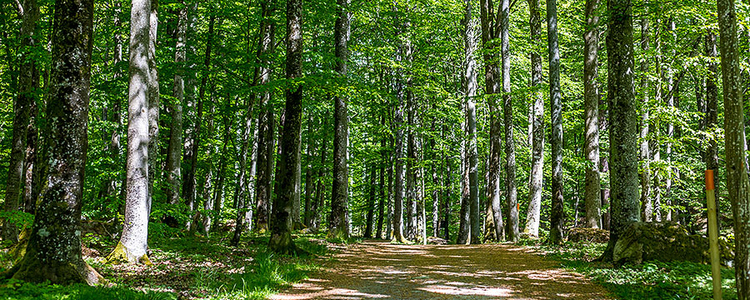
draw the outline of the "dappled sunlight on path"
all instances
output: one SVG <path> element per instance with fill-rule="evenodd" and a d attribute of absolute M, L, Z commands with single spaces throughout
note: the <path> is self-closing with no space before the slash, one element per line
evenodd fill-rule
<path fill-rule="evenodd" d="M 319 299 L 612 299 L 603 288 L 590 282 L 581 275 L 560 268 L 558 264 L 531 253 L 527 248 L 509 245 L 396 245 L 380 241 L 366 241 L 361 244 L 353 245 L 335 256 L 335 260 L 324 262 L 324 269 L 318 273 L 311 274 L 311 278 L 295 285 L 271 299 L 288 300 Z"/>

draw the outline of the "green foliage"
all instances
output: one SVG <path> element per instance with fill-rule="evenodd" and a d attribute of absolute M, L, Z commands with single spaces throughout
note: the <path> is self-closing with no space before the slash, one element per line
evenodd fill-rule
<path fill-rule="evenodd" d="M 554 259 L 561 261 L 563 266 L 584 274 L 609 290 L 620 299 L 712 299 L 712 287 L 711 266 L 707 265 L 687 262 L 672 262 L 668 263 L 655 261 L 647 262 L 635 266 L 629 265 L 618 268 L 614 268 L 609 264 L 593 261 L 601 256 L 607 244 L 588 243 L 573 243 L 569 242 L 559 247 L 550 247 L 546 246 L 542 248 Z M 734 281 L 734 270 L 729 268 L 722 268 L 722 287 L 723 299 L 737 299 Z"/>

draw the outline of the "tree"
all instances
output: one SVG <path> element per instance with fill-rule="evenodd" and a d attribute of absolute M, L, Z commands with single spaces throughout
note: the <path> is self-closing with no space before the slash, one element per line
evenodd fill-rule
<path fill-rule="evenodd" d="M 159 18 L 158 20 L 158 0 L 151 0 L 149 19 L 148 60 L 149 76 L 147 80 L 148 90 L 148 112 L 149 132 L 148 159 L 149 168 L 148 179 L 148 212 L 150 213 L 153 200 L 153 187 L 156 176 L 159 144 L 159 127 L 160 105 L 160 96 L 156 55 L 156 48 Z"/>
<path fill-rule="evenodd" d="M 650 162 L 649 133 L 650 127 L 649 114 L 649 103 L 650 99 L 649 82 L 649 60 L 644 53 L 648 53 L 650 46 L 650 37 L 649 18 L 647 13 L 641 20 L 641 47 L 644 55 L 640 62 L 640 66 L 642 75 L 641 84 L 641 91 L 643 98 L 641 105 L 641 111 L 640 150 L 640 157 L 643 162 L 643 168 L 640 179 L 641 189 L 642 220 L 650 223 L 653 213 L 653 203 L 650 194 L 651 187 Z"/>
<path fill-rule="evenodd" d="M 735 4 L 733 0 L 717 0 L 717 10 L 719 23 L 721 62 L 725 117 L 725 137 L 727 183 L 734 219 L 735 245 L 735 275 L 738 299 L 750 299 L 750 246 L 748 248 L 750 216 L 750 181 L 748 177 L 748 168 L 745 150 L 745 133 L 743 93 L 737 36 L 737 30 Z"/>
<path fill-rule="evenodd" d="M 348 145 L 349 139 L 347 99 L 345 95 L 337 94 L 334 98 L 334 140 L 333 163 L 333 187 L 331 205 L 331 216 L 328 236 L 333 238 L 348 239 L 349 235 L 348 196 L 349 174 L 347 161 L 348 157 Z M 335 42 L 335 53 L 337 58 L 335 71 L 346 81 L 348 56 L 347 44 L 350 36 L 350 14 L 348 10 L 348 0 L 337 0 L 338 12 L 338 17 L 335 24 L 334 36 Z"/>
<path fill-rule="evenodd" d="M 598 10 L 599 0 L 586 0 L 586 30 L 584 34 L 584 85 L 585 129 L 585 150 L 588 167 L 586 168 L 585 181 L 586 226 L 592 228 L 601 228 L 601 199 L 600 194 L 601 188 L 599 170 L 599 123 L 598 116 L 599 108 L 598 104 L 599 100 L 598 84 L 597 80 L 598 74 L 598 69 L 599 19 L 599 14 Z"/>
<path fill-rule="evenodd" d="M 621 234 L 629 224 L 640 220 L 638 183 L 637 110 L 633 87 L 633 70 L 634 65 L 633 46 L 632 4 L 630 0 L 610 0 L 608 4 L 609 20 L 608 26 L 609 32 L 606 41 L 608 56 L 608 96 L 610 100 L 610 116 L 612 121 L 610 125 L 610 151 L 611 173 L 610 177 L 611 193 L 611 210 L 610 239 L 603 258 L 611 261 L 615 243 Z"/>
<path fill-rule="evenodd" d="M 147 254 L 148 223 L 150 210 L 149 203 L 149 142 L 150 138 L 149 125 L 149 103 L 150 87 L 149 82 L 151 74 L 149 64 L 150 24 L 151 4 L 150 0 L 133 0 L 131 11 L 130 58 L 130 75 L 128 121 L 128 151 L 126 171 L 127 172 L 125 218 L 121 238 L 113 252 L 106 259 L 111 262 L 125 262 L 133 264 L 151 264 Z"/>
<path fill-rule="evenodd" d="M 471 243 L 480 243 L 479 237 L 480 233 L 479 212 L 478 183 L 477 175 L 478 171 L 477 160 L 478 162 L 476 123 L 476 106 L 475 99 L 477 95 L 477 77 L 476 62 L 474 58 L 474 53 L 476 49 L 476 36 L 475 31 L 476 23 L 472 15 L 472 10 L 474 5 L 472 0 L 465 0 L 464 27 L 464 65 L 463 88 L 464 97 L 466 130 L 466 157 L 468 160 L 468 183 L 469 193 L 468 202 L 470 203 L 471 235 Z M 496 232 L 500 232 L 503 230 L 495 227 Z"/>
<path fill-rule="evenodd" d="M 542 80 L 542 67 L 541 56 L 538 50 L 532 50 L 531 55 L 531 81 L 533 108 L 534 114 L 532 128 L 532 162 L 530 188 L 530 198 L 524 233 L 532 237 L 538 237 L 540 218 L 543 186 L 544 142 L 544 118 L 543 114 L 544 106 L 544 101 L 542 98 L 541 91 L 538 87 Z M 531 40 L 536 45 L 541 44 L 541 20 L 538 0 L 529 0 L 529 9 L 530 13 L 529 20 Z"/>
<path fill-rule="evenodd" d="M 47 110 L 49 121 L 47 135 L 48 156 L 54 163 L 50 164 L 46 179 L 47 185 L 38 209 L 24 257 L 6 274 L 16 279 L 39 283 L 47 281 L 58 284 L 83 282 L 94 285 L 103 278 L 82 259 L 80 224 L 84 185 L 84 175 L 87 152 L 89 100 L 94 3 L 89 0 L 78 1 L 60 0 L 55 2 L 54 29 L 50 40 L 53 46 Z"/>
<path fill-rule="evenodd" d="M 549 57 L 549 71 L 551 114 L 552 132 L 551 136 L 552 172 L 552 201 L 551 216 L 550 241 L 553 245 L 563 243 L 564 208 L 562 158 L 563 127 L 562 124 L 562 108 L 560 86 L 560 63 L 557 30 L 557 7 L 556 0 L 547 0 L 548 43 Z"/>
<path fill-rule="evenodd" d="M 268 248 L 277 253 L 294 253 L 298 251 L 291 236 L 292 226 L 292 205 L 295 189 L 299 185 L 295 182 L 299 177 L 294 173 L 299 171 L 297 167 L 300 162 L 300 140 L 302 113 L 302 84 L 298 81 L 302 76 L 302 32 L 301 28 L 302 6 L 302 0 L 287 0 L 287 34 L 286 77 L 293 85 L 286 90 L 285 114 L 280 142 L 281 153 L 276 178 L 279 188 L 276 193 L 272 209 L 273 216 L 270 227 L 271 235 Z"/>
<path fill-rule="evenodd" d="M 179 67 L 174 76 L 173 87 L 173 95 L 177 102 L 170 104 L 171 118 L 172 118 L 166 163 L 168 188 L 167 193 L 167 198 L 170 205 L 178 205 L 180 200 L 181 174 L 181 159 L 183 151 L 183 105 L 185 97 L 185 82 L 183 74 L 187 71 L 183 68 Z M 174 62 L 179 66 L 183 65 L 187 59 L 187 7 L 182 7 L 178 12 L 178 23 L 175 32 L 176 38 L 175 55 Z"/>
<path fill-rule="evenodd" d="M 503 108 L 505 135 L 506 173 L 506 195 L 508 210 L 508 217 L 507 228 L 508 240 L 515 242 L 520 238 L 519 229 L 518 204 L 517 195 L 516 172 L 515 142 L 513 136 L 513 104 L 511 94 L 510 61 L 510 37 L 509 33 L 510 29 L 509 23 L 510 13 L 510 0 L 503 0 L 501 6 L 501 29 L 502 76 L 502 87 L 504 107 Z"/>
<path fill-rule="evenodd" d="M 32 57 L 32 52 L 37 42 L 37 23 L 39 19 L 39 7 L 36 0 L 25 0 L 18 11 L 22 19 L 21 32 L 21 57 L 22 65 L 18 80 L 18 95 L 13 106 L 14 113 L 10 160 L 5 195 L 5 212 L 12 215 L 21 208 L 19 204 L 23 190 L 27 141 L 28 128 L 35 105 L 35 94 L 39 86 L 39 74 L 36 63 Z M 15 223 L 7 219 L 3 222 L 2 235 L 2 240 L 16 242 L 18 237 L 18 229 Z"/>
<path fill-rule="evenodd" d="M 490 112 L 490 131 L 489 135 L 490 141 L 490 155 L 488 169 L 488 192 L 493 213 L 494 222 L 496 230 L 497 239 L 501 240 L 505 239 L 505 233 L 503 223 L 501 205 L 500 171 L 501 161 L 501 147 L 502 141 L 500 137 L 501 134 L 502 124 L 500 119 L 498 99 L 497 94 L 501 93 L 500 82 L 500 78 L 501 74 L 497 59 L 491 54 L 497 47 L 497 41 L 500 33 L 497 28 L 497 21 L 493 12 L 492 2 L 488 0 L 481 0 L 480 5 L 480 16 L 482 32 L 483 58 L 485 65 L 485 95 L 487 95 Z"/>

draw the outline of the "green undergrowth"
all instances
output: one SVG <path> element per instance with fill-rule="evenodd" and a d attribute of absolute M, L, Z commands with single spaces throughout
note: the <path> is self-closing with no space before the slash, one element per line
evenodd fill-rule
<path fill-rule="evenodd" d="M 620 268 L 614 268 L 612 264 L 594 261 L 596 258 L 600 257 L 607 244 L 591 243 L 574 243 L 568 242 L 561 246 L 555 247 L 544 245 L 538 246 L 551 258 L 561 262 L 562 266 L 586 275 L 594 281 L 609 290 L 612 294 L 621 299 L 712 299 L 712 281 L 710 265 L 687 262 L 667 262 L 651 261 L 635 266 L 627 265 Z M 730 268 L 722 268 L 722 287 L 723 299 L 737 299 L 734 276 L 734 270 Z"/>
<path fill-rule="evenodd" d="M 170 228 L 157 223 L 151 232 L 149 241 L 151 252 L 149 256 L 154 263 L 152 267 L 131 267 L 106 264 L 103 259 L 117 242 L 100 237 L 84 237 L 84 245 L 99 252 L 102 257 L 87 258 L 87 262 L 112 283 L 113 287 L 79 285 L 63 286 L 48 284 L 34 284 L 11 280 L 0 281 L 0 299 L 135 299 L 265 299 L 287 286 L 307 278 L 308 274 L 321 268 L 315 263 L 316 258 L 326 258 L 329 252 L 324 235 L 296 235 L 295 244 L 306 254 L 299 256 L 284 256 L 269 252 L 266 248 L 269 239 L 267 235 L 253 235 L 244 238 L 238 247 L 228 246 L 232 232 L 213 233 L 208 237 Z M 8 268 L 9 264 L 2 264 L 0 272 Z M 0 254 L 0 261 L 4 260 L 4 254 Z"/>

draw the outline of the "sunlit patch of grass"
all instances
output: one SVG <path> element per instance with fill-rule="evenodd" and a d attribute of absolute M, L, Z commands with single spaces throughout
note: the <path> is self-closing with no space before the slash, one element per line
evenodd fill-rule
<path fill-rule="evenodd" d="M 45 284 L 30 284 L 17 281 L 0 281 L 0 299 L 41 299 L 45 300 L 70 299 L 175 299 L 179 298 L 194 299 L 266 299 L 281 289 L 306 278 L 309 273 L 319 269 L 312 259 L 322 258 L 329 253 L 324 234 L 304 234 L 295 239 L 295 244 L 306 253 L 301 256 L 281 256 L 266 251 L 269 235 L 248 234 L 237 248 L 228 245 L 229 232 L 215 233 L 209 238 L 190 234 L 164 227 L 151 235 L 149 241 L 154 267 L 106 264 L 100 257 L 87 257 L 86 261 L 108 279 L 115 287 L 91 287 L 83 285 L 64 286 Z M 6 255 L 0 251 L 0 264 Z M 95 240 L 86 238 L 84 244 Z"/>
<path fill-rule="evenodd" d="M 34 299 L 49 300 L 65 300 L 69 299 L 86 300 L 110 299 L 131 300 L 170 300 L 177 299 L 177 296 L 171 293 L 164 293 L 151 291 L 143 292 L 127 288 L 119 287 L 114 287 L 110 288 L 101 286 L 94 287 L 82 284 L 65 286 L 45 284 L 36 284 L 23 282 L 15 280 L 6 280 L 0 284 L 0 299 L 7 299 L 30 300 Z"/>
<path fill-rule="evenodd" d="M 710 265 L 687 262 L 662 262 L 654 261 L 635 266 L 627 265 L 620 268 L 614 268 L 611 264 L 592 261 L 602 255 L 607 244 L 589 243 L 567 243 L 560 247 L 540 246 L 541 250 L 547 252 L 549 257 L 561 261 L 563 266 L 586 275 L 606 288 L 619 298 L 624 299 L 712 299 L 712 281 Z M 722 287 L 723 299 L 737 299 L 734 276 L 734 270 L 730 268 L 722 268 Z"/>

